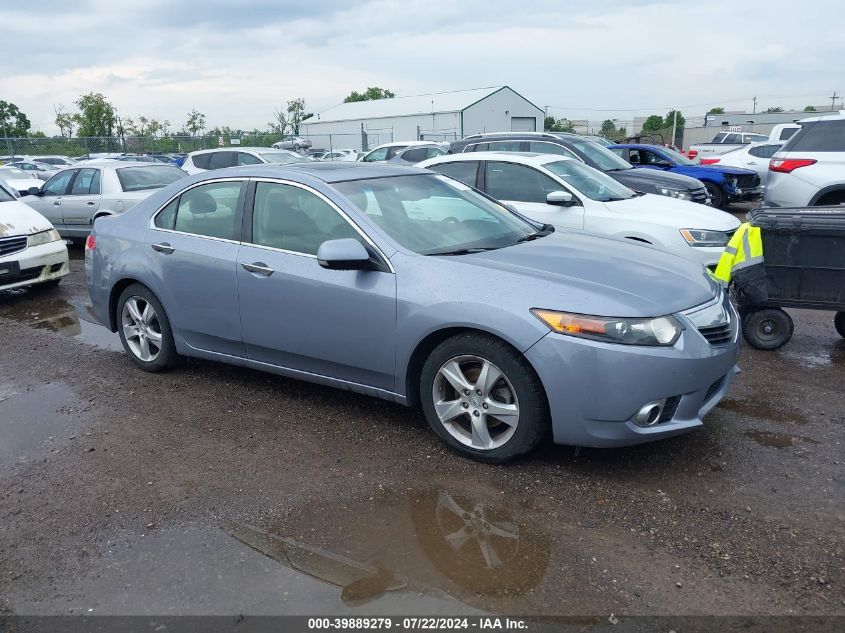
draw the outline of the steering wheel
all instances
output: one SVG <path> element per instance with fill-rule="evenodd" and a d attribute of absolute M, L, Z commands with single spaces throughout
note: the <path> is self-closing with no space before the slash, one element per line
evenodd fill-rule
<path fill-rule="evenodd" d="M 460 223 L 460 220 L 453 216 L 448 216 L 440 221 L 441 224 L 446 223 L 455 224 Z"/>

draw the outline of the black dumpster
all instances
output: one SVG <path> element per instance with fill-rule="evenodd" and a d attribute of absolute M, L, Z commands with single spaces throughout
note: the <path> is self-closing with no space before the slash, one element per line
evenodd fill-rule
<path fill-rule="evenodd" d="M 845 206 L 813 207 L 804 209 L 772 208 L 755 209 L 748 214 L 748 223 L 761 229 L 767 290 L 767 299 L 762 303 L 751 303 L 744 301 L 741 286 L 737 295 L 740 312 L 743 316 L 743 333 L 749 344 L 760 349 L 777 349 L 791 338 L 793 326 L 791 318 L 781 308 L 789 307 L 837 311 L 834 321 L 838 333 L 845 337 Z"/>

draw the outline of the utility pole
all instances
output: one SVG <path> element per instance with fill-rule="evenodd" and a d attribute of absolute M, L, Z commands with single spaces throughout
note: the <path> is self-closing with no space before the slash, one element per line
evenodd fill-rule
<path fill-rule="evenodd" d="M 836 91 L 834 91 L 831 97 L 831 111 L 835 110 L 835 100 L 840 96 L 838 95 L 837 95 Z"/>
<path fill-rule="evenodd" d="M 756 113 L 756 108 L 757 98 L 755 95 L 753 98 L 753 112 L 751 113 Z"/>
<path fill-rule="evenodd" d="M 672 140 L 671 144 L 673 148 L 676 147 L 676 136 L 677 122 L 678 110 L 674 109 L 673 123 L 672 132 Z"/>

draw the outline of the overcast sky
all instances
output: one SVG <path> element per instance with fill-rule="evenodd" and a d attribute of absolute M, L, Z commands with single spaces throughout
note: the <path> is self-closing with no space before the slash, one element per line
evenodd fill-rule
<path fill-rule="evenodd" d="M 317 113 L 341 101 L 350 91 L 376 85 L 407 95 L 507 84 L 557 117 L 625 120 L 678 106 L 687 116 L 704 113 L 711 105 L 750 110 L 755 94 L 759 109 L 829 103 L 832 91 L 845 92 L 845 5 L 840 0 L 782 1 L 703 0 L 696 2 L 632 0 L 423 0 L 319 0 L 188 1 L 40 0 L 34 3 L 0 2 L 0 22 L 3 26 L 0 99 L 14 102 L 29 116 L 34 128 L 55 134 L 53 104 L 69 107 L 80 94 L 95 91 L 108 96 L 122 116 L 147 115 L 179 127 L 193 107 L 206 114 L 208 127 L 265 128 L 276 105 L 304 96 L 309 110 Z"/>

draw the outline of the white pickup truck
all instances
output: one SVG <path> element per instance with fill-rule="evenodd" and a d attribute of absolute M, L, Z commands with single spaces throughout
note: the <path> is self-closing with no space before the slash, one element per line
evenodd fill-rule
<path fill-rule="evenodd" d="M 696 162 L 702 158 L 716 155 L 720 155 L 754 142 L 768 141 L 769 137 L 763 134 L 743 132 L 725 131 L 720 131 L 715 136 L 712 142 L 692 145 L 687 153 L 688 157 Z"/>

